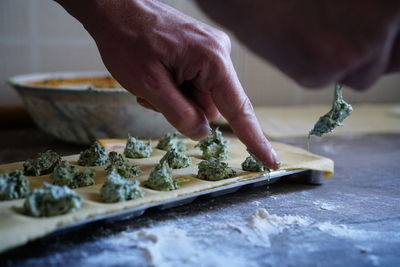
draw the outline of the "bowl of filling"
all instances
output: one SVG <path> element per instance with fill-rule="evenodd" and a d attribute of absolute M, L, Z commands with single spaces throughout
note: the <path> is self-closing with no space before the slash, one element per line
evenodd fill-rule
<path fill-rule="evenodd" d="M 135 97 L 120 86 L 118 82 L 107 73 L 103 72 L 62 72 L 58 73 L 47 73 L 20 75 L 10 78 L 9 83 L 16 89 L 23 101 L 30 115 L 39 128 L 59 139 L 69 142 L 81 144 L 90 144 L 93 140 L 101 138 L 126 138 L 128 134 L 140 138 L 158 138 L 175 130 L 161 114 L 144 108 L 137 103 Z"/>

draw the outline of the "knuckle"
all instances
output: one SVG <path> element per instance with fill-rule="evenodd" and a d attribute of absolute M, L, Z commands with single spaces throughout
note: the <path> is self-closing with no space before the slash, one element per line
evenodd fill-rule
<path fill-rule="evenodd" d="M 138 81 L 142 89 L 143 91 L 143 89 L 147 90 L 147 93 L 150 93 L 154 95 L 159 95 L 161 91 L 165 90 L 164 82 L 162 78 L 160 78 L 165 76 L 162 69 L 160 68 L 155 64 L 149 64 L 147 67 L 143 68 L 143 70 L 140 76 L 139 77 Z"/>
<path fill-rule="evenodd" d="M 180 110 L 176 113 L 176 117 L 175 117 L 169 122 L 174 125 L 177 130 L 183 133 L 190 131 L 191 129 L 197 125 L 198 121 L 197 114 L 195 110 L 191 108 L 187 108 Z"/>
<path fill-rule="evenodd" d="M 217 37 L 217 38 L 220 42 L 220 44 L 222 44 L 225 49 L 229 50 L 230 53 L 231 47 L 231 40 L 228 34 L 222 31 L 218 30 Z"/>
<path fill-rule="evenodd" d="M 236 114 L 233 114 L 230 119 L 226 118 L 229 120 L 237 119 L 238 120 L 245 120 L 254 119 L 255 117 L 254 110 L 251 102 L 249 98 L 247 96 L 243 98 L 242 98 L 240 103 L 239 104 L 236 109 Z"/>
<path fill-rule="evenodd" d="M 210 34 L 207 38 L 206 43 L 205 41 L 204 47 L 209 49 L 209 51 L 226 54 L 230 54 L 231 50 L 231 42 L 229 36 L 225 33 L 221 31 L 219 31 L 215 34 Z"/>
<path fill-rule="evenodd" d="M 241 114 L 243 116 L 249 117 L 253 117 L 254 115 L 254 109 L 250 100 L 248 97 L 245 97 L 240 105 L 239 110 L 239 114 Z"/>

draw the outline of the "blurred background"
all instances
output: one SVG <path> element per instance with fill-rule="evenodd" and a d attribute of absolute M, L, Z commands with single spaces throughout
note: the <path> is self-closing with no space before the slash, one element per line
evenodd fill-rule
<path fill-rule="evenodd" d="M 105 69 L 94 42 L 82 26 L 56 3 L 50 0 L 0 0 L 0 105 L 21 105 L 22 103 L 15 91 L 6 84 L 7 79 L 12 75 L 40 72 L 98 70 Z M 332 97 L 332 90 L 304 90 L 248 50 L 231 36 L 233 43 L 232 58 L 241 81 L 249 96 L 255 105 L 299 105 L 312 103 L 319 104 L 330 104 Z M 390 75 L 380 80 L 368 92 L 360 93 L 349 90 L 345 92 L 345 96 L 348 101 L 353 103 L 362 102 L 392 102 L 400 100 L 400 75 Z M 191 0 L 165 0 L 166 3 L 204 22 L 217 26 L 203 14 Z"/>

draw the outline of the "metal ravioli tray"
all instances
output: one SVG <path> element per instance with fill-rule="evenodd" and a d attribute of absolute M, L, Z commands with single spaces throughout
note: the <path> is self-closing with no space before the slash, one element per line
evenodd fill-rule
<path fill-rule="evenodd" d="M 236 192 L 240 189 L 246 187 L 256 187 L 268 185 L 274 183 L 280 179 L 301 179 L 305 184 L 316 185 L 322 184 L 324 179 L 324 173 L 319 171 L 309 170 L 292 170 L 290 171 L 285 170 L 281 171 L 276 171 L 259 175 L 252 178 L 247 178 L 241 181 L 211 189 L 176 197 L 172 199 L 164 201 L 155 202 L 102 215 L 87 218 L 83 220 L 59 227 L 53 232 L 46 236 L 47 237 L 58 235 L 70 230 L 79 228 L 95 222 L 108 222 L 117 221 L 128 216 L 131 218 L 138 217 L 144 214 L 146 210 L 153 208 L 164 210 L 171 208 L 188 204 L 199 198 L 212 198 Z"/>

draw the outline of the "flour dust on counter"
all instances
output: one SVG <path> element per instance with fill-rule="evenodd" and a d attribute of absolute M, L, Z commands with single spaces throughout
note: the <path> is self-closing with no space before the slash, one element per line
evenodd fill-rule
<path fill-rule="evenodd" d="M 270 235 L 275 235 L 281 233 L 285 229 L 291 227 L 308 227 L 311 223 L 309 218 L 304 217 L 300 216 L 286 215 L 281 216 L 270 214 L 266 209 L 262 208 L 256 210 L 252 215 L 247 218 L 248 224 L 247 230 L 243 230 L 243 233 L 248 233 L 249 237 L 251 236 L 248 232 L 248 228 L 255 232 L 258 237 L 260 238 L 260 242 L 256 242 L 257 246 L 258 245 L 269 247 L 272 245 L 269 239 Z"/>
<path fill-rule="evenodd" d="M 277 236 L 285 231 L 301 233 L 311 236 L 324 234 L 332 237 L 341 238 L 345 240 L 351 240 L 360 244 L 367 245 L 373 240 L 382 238 L 382 233 L 360 229 L 344 224 L 337 224 L 330 221 L 320 221 L 310 217 L 298 215 L 291 215 L 287 214 L 281 215 L 272 214 L 264 208 L 260 208 L 247 218 L 247 224 L 228 224 L 231 228 L 235 229 L 246 237 L 248 241 L 259 247 L 270 247 L 274 245 L 273 240 Z M 394 238 L 400 241 L 400 234 L 396 233 L 388 232 L 385 234 L 389 239 Z"/>
<path fill-rule="evenodd" d="M 299 215 L 285 214 L 280 215 L 270 212 L 264 208 L 258 208 L 249 216 L 237 214 L 226 214 L 221 216 L 217 211 L 205 214 L 192 214 L 190 225 L 185 220 L 186 213 L 175 214 L 172 211 L 164 221 L 152 221 L 144 227 L 129 228 L 114 235 L 105 236 L 103 242 L 105 247 L 112 247 L 117 250 L 132 251 L 128 253 L 119 253 L 116 259 L 116 263 L 123 264 L 135 259 L 139 262 L 145 261 L 144 266 L 230 266 L 260 266 L 259 262 L 245 254 L 250 250 L 242 251 L 242 247 L 237 245 L 242 242 L 243 246 L 252 247 L 251 251 L 266 250 L 275 250 L 275 240 L 287 236 L 305 238 L 302 242 L 291 240 L 287 240 L 289 247 L 284 248 L 295 254 L 299 254 L 305 251 L 317 251 L 317 245 L 313 243 L 313 239 L 318 236 L 325 235 L 329 238 L 339 238 L 345 240 L 352 240 L 355 249 L 360 253 L 365 253 L 366 260 L 372 263 L 379 263 L 380 258 L 374 254 L 374 250 L 369 245 L 377 238 L 381 238 L 376 232 L 363 230 L 343 224 L 338 224 L 328 221 L 319 221 L 312 217 Z M 109 261 L 109 258 L 117 256 L 108 250 L 81 262 L 83 264 L 94 264 Z M 228 242 L 232 237 L 238 242 L 228 250 L 222 248 L 214 241 Z M 279 265 L 279 259 L 272 256 L 264 260 L 265 265 Z M 213 228 L 213 238 L 208 235 Z M 219 220 L 215 220 L 214 216 L 218 216 Z M 211 204 L 210 211 L 214 209 Z M 393 234 L 387 232 L 388 236 Z"/>
<path fill-rule="evenodd" d="M 107 238 L 106 243 L 108 246 L 117 247 L 134 248 L 140 250 L 144 255 L 136 255 L 137 262 L 141 262 L 144 256 L 147 262 L 144 266 L 157 266 L 161 267 L 184 266 L 245 266 L 257 266 L 257 264 L 247 261 L 244 257 L 217 250 L 205 242 L 196 240 L 191 233 L 184 229 L 171 225 L 167 224 L 149 227 L 132 231 L 125 231 L 117 235 Z M 111 255 L 107 251 L 95 257 L 81 263 L 90 265 L 109 261 Z M 122 264 L 131 261 L 134 254 L 128 254 L 120 255 L 115 261 Z"/>
<path fill-rule="evenodd" d="M 334 205 L 326 202 L 318 201 L 315 201 L 312 203 L 318 207 L 320 208 L 318 209 L 330 211 L 337 209 L 337 206 Z"/>

